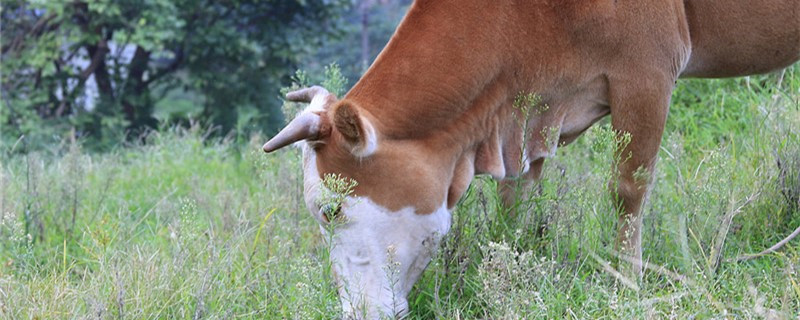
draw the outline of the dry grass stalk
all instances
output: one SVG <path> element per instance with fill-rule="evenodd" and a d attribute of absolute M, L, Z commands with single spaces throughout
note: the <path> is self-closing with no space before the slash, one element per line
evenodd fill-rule
<path fill-rule="evenodd" d="M 767 249 L 755 254 L 748 254 L 737 257 L 738 258 L 727 260 L 733 262 L 739 262 L 748 260 L 764 256 L 769 254 L 774 253 L 796 237 L 800 234 L 800 225 L 791 234 L 774 245 Z"/>
<path fill-rule="evenodd" d="M 759 192 L 755 192 L 747 197 L 741 205 L 725 214 L 714 241 L 714 244 L 710 252 L 709 271 L 714 272 L 717 270 L 720 264 L 724 245 L 734 217 L 746 206 L 752 202 L 759 194 Z"/>
<path fill-rule="evenodd" d="M 637 292 L 641 291 L 640 290 L 639 286 L 632 280 L 626 277 L 621 273 L 612 267 L 611 268 L 611 263 L 605 260 L 600 257 L 595 253 L 590 251 L 589 254 L 599 263 L 603 270 L 611 275 L 627 287 Z"/>

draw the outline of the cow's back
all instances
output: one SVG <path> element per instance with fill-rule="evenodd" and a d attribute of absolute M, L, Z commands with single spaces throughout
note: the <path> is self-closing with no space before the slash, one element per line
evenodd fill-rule
<path fill-rule="evenodd" d="M 789 65 L 800 58 L 800 0 L 686 0 L 685 4 L 692 45 L 691 57 L 681 76 L 685 77 L 729 77 L 768 72 Z"/>

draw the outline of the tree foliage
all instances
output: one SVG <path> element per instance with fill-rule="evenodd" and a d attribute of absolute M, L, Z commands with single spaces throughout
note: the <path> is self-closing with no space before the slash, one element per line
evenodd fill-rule
<path fill-rule="evenodd" d="M 146 129 L 157 127 L 159 120 L 168 122 L 198 120 L 217 127 L 223 133 L 251 128 L 275 130 L 281 120 L 278 91 L 303 59 L 309 57 L 324 40 L 342 33 L 340 16 L 350 4 L 347 0 L 131 0 L 37 1 L 4 0 L 2 4 L 2 38 L 2 98 L 0 102 L 0 143 L 8 143 L 22 136 L 52 137 L 74 128 L 79 136 L 101 143 L 119 140 L 121 136 L 134 137 Z"/>
<path fill-rule="evenodd" d="M 324 44 L 318 48 L 312 59 L 303 63 L 302 68 L 312 75 L 320 75 L 324 73 L 323 68 L 331 63 L 337 63 L 340 67 L 342 73 L 351 85 L 356 82 L 374 60 L 389 40 L 411 4 L 413 0 L 353 0 L 352 7 L 344 12 L 341 18 L 342 36 L 340 37 L 326 39 Z"/>

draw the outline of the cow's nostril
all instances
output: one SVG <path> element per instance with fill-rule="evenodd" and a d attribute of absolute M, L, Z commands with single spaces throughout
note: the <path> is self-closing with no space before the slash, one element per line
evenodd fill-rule
<path fill-rule="evenodd" d="M 340 213 L 341 211 L 341 204 L 340 204 L 330 203 L 332 204 L 327 204 L 322 206 L 321 209 L 322 215 L 326 222 L 329 222 L 336 218 Z"/>

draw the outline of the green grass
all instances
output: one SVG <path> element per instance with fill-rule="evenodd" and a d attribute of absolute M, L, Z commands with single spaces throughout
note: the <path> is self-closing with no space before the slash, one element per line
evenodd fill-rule
<path fill-rule="evenodd" d="M 645 210 L 644 255 L 650 266 L 636 290 L 615 279 L 610 270 L 616 268 L 613 246 L 616 217 L 607 191 L 613 152 L 606 120 L 545 163 L 545 176 L 539 188 L 524 204 L 530 209 L 512 218 L 499 213 L 494 181 L 477 178 L 453 215 L 453 226 L 437 255 L 410 295 L 411 319 L 622 318 L 797 318 L 800 314 L 800 253 L 797 239 L 777 253 L 746 262 L 727 261 L 742 254 L 757 252 L 774 244 L 800 225 L 800 209 L 791 203 L 800 195 L 800 69 L 796 66 L 785 73 L 743 79 L 680 81 L 673 102 L 652 194 Z M 341 317 L 338 300 L 330 275 L 327 247 L 317 224 L 303 206 L 299 151 L 291 148 L 270 156 L 259 152 L 263 137 L 253 137 L 249 144 L 203 139 L 204 130 L 175 130 L 151 135 L 146 143 L 99 154 L 84 152 L 78 143 L 66 141 L 47 150 L 24 154 L 0 149 L 0 317 L 7 319 L 116 318 L 124 319 L 183 318 L 322 319 Z M 548 228 L 538 237 L 539 221 L 547 220 Z"/>

